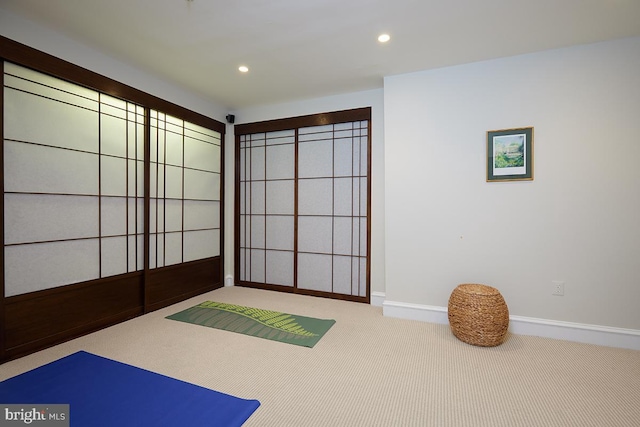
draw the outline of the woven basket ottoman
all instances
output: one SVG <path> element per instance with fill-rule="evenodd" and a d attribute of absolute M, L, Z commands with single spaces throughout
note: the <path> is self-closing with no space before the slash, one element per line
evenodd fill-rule
<path fill-rule="evenodd" d="M 500 345 L 504 340 L 508 329 L 509 319 L 508 308 L 504 299 L 498 290 L 490 286 L 479 284 L 461 284 L 455 288 L 449 299 L 448 306 L 448 317 L 451 329 L 454 335 L 463 342 L 474 345 L 488 347 Z"/>

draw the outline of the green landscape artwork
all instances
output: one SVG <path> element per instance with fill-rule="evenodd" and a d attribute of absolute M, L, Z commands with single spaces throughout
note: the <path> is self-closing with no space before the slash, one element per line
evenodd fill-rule
<path fill-rule="evenodd" d="M 494 137 L 494 168 L 498 169 L 500 168 L 521 167 L 525 166 L 525 134 L 520 134 L 518 135 L 514 135 L 498 136 Z"/>

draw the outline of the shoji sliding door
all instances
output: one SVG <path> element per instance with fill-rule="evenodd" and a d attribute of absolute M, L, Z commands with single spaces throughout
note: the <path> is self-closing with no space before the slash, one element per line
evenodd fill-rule
<path fill-rule="evenodd" d="M 150 179 L 150 268 L 162 267 L 220 255 L 221 235 L 220 213 L 221 195 L 220 189 L 221 175 L 221 137 L 220 133 L 153 110 L 151 114 Z"/>
<path fill-rule="evenodd" d="M 0 362 L 8 360 L 131 318 L 222 286 L 223 141 L 225 124 L 0 36 L 1 82 L 0 173 L 3 191 L 0 201 L 0 243 Z"/>
<path fill-rule="evenodd" d="M 236 195 L 236 277 L 240 285 L 259 287 L 359 301 L 369 301 L 370 193 L 370 109 L 359 109 L 276 121 L 236 126 L 237 160 Z"/>
<path fill-rule="evenodd" d="M 368 120 L 320 126 L 299 128 L 298 136 L 298 288 L 363 297 L 367 297 L 368 205 Z"/>

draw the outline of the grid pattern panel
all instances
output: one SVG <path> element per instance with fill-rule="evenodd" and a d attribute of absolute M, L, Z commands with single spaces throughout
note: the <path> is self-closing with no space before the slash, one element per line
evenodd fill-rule
<path fill-rule="evenodd" d="M 5 295 L 10 296 L 143 269 L 142 235 L 144 111 L 141 107 L 10 63 L 4 62 L 4 146 L 5 168 L 4 193 Z"/>
<path fill-rule="evenodd" d="M 220 210 L 221 178 L 221 135 L 217 132 L 157 111 L 152 110 L 150 114 L 151 141 L 150 146 L 150 237 L 149 242 L 150 268 L 156 268 L 220 255 L 221 235 Z"/>
<path fill-rule="evenodd" d="M 295 177 L 295 130 L 262 133 L 240 136 L 240 213 L 239 217 L 240 227 L 240 280 L 257 283 L 282 285 L 290 287 L 294 285 L 293 265 L 294 261 L 294 199 Z"/>
<path fill-rule="evenodd" d="M 299 148 L 298 184 L 299 192 L 298 233 L 298 250 L 299 258 L 297 275 L 299 288 L 347 295 L 366 296 L 367 270 L 367 232 L 368 128 L 368 121 L 353 122 L 300 128 L 298 140 Z"/>
<path fill-rule="evenodd" d="M 239 178 L 238 182 L 239 206 L 238 220 L 239 256 L 239 281 L 247 283 L 284 286 L 326 293 L 363 297 L 367 297 L 368 239 L 368 208 L 369 122 L 365 120 L 343 123 L 306 127 L 274 132 L 243 134 L 238 136 Z"/>

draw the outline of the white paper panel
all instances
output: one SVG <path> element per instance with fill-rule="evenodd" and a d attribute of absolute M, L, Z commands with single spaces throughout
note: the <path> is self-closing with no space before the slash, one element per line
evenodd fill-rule
<path fill-rule="evenodd" d="M 182 220 L 182 200 L 177 200 L 167 199 L 164 204 L 165 214 L 165 231 L 169 232 L 176 231 L 182 231 L 183 227 Z"/>
<path fill-rule="evenodd" d="M 98 195 L 98 155 L 84 153 L 55 148 L 38 146 L 9 141 L 5 141 L 5 159 L 5 191 L 22 192 L 36 192 Z"/>
<path fill-rule="evenodd" d="M 367 178 L 360 178 L 359 181 L 360 186 L 359 191 L 359 210 L 358 214 L 361 216 L 367 216 Z M 354 206 L 358 206 L 356 203 Z"/>
<path fill-rule="evenodd" d="M 101 197 L 101 236 L 107 236 L 122 235 L 126 234 L 127 218 L 127 198 L 109 197 Z"/>
<path fill-rule="evenodd" d="M 175 198 L 182 199 L 182 175 L 183 169 L 178 167 L 166 165 L 165 170 L 165 178 L 166 182 L 165 191 L 165 197 L 170 198 Z"/>
<path fill-rule="evenodd" d="M 275 179 L 293 179 L 295 175 L 295 148 L 293 144 L 288 144 L 286 145 L 282 145 L 268 146 L 266 150 L 267 161 L 266 168 L 266 179 L 272 180 Z"/>
<path fill-rule="evenodd" d="M 164 120 L 165 114 L 162 113 L 156 110 L 151 109 L 153 110 L 150 110 L 150 123 L 152 127 L 156 127 L 161 128 L 164 126 Z"/>
<path fill-rule="evenodd" d="M 254 282 L 263 283 L 265 282 L 265 251 L 260 249 L 255 249 L 248 251 L 249 256 L 250 270 L 249 280 Z"/>
<path fill-rule="evenodd" d="M 252 148 L 250 151 L 250 157 L 247 165 L 250 174 L 246 179 L 255 180 L 265 180 L 265 147 L 259 147 L 257 148 Z"/>
<path fill-rule="evenodd" d="M 4 202 L 5 216 L 4 238 L 6 244 L 67 239 L 71 238 L 98 237 L 98 198 L 82 196 L 61 196 L 30 194 L 5 194 Z"/>
<path fill-rule="evenodd" d="M 98 93 L 93 90 L 68 82 L 10 62 L 4 62 L 4 70 L 9 75 L 5 75 L 5 85 L 19 88 L 22 90 L 39 94 L 43 96 L 59 100 L 76 105 L 81 105 L 86 108 L 95 109 L 98 98 Z"/>
<path fill-rule="evenodd" d="M 103 196 L 126 196 L 127 187 L 126 182 L 126 160 L 121 158 L 117 158 L 106 156 L 101 156 L 101 190 Z"/>
<path fill-rule="evenodd" d="M 352 281 L 351 283 L 352 274 L 351 270 L 352 264 L 351 257 L 339 256 L 333 256 L 333 292 L 350 295 L 352 291 Z"/>
<path fill-rule="evenodd" d="M 101 114 L 100 119 L 100 126 L 101 130 L 100 137 L 100 144 L 101 154 L 117 156 L 122 157 L 126 157 L 127 126 L 127 122 L 122 118 L 113 117 L 105 114 Z"/>
<path fill-rule="evenodd" d="M 362 207 L 363 199 L 366 193 L 361 193 L 361 187 L 360 178 L 353 178 L 352 183 L 352 201 L 351 210 L 353 216 L 358 216 L 362 214 L 361 207 Z"/>
<path fill-rule="evenodd" d="M 155 244 L 155 246 L 152 246 L 154 252 L 155 252 L 154 258 L 157 267 L 161 267 L 165 265 L 165 234 L 164 233 L 160 234 L 157 234 Z"/>
<path fill-rule="evenodd" d="M 155 234 L 151 233 L 149 237 L 149 260 L 150 268 L 160 267 L 164 265 L 164 256 L 163 252 L 164 244 L 164 234 Z"/>
<path fill-rule="evenodd" d="M 305 143 L 300 143 L 298 147 L 298 174 L 299 178 L 333 177 L 333 150 L 332 146 L 333 142 L 330 140 L 328 141 L 321 141 Z"/>
<path fill-rule="evenodd" d="M 218 144 L 217 146 L 214 146 L 214 157 L 213 162 L 212 171 L 219 173 L 221 173 L 222 167 L 221 148 Z"/>
<path fill-rule="evenodd" d="M 353 129 L 351 129 L 352 124 L 344 124 L 347 125 L 344 130 L 338 130 L 338 126 L 336 126 L 334 131 L 333 136 L 335 140 L 340 140 L 351 139 L 354 133 Z"/>
<path fill-rule="evenodd" d="M 265 144 L 266 133 L 258 133 L 257 134 L 253 134 L 248 137 L 250 138 L 249 145 L 251 147 L 255 147 L 264 146 Z"/>
<path fill-rule="evenodd" d="M 330 125 L 315 126 L 309 127 L 299 128 L 299 141 L 305 141 L 311 139 L 330 138 L 332 134 L 335 125 L 329 124 Z"/>
<path fill-rule="evenodd" d="M 128 160 L 129 169 L 127 178 L 128 182 L 128 196 L 135 196 L 136 194 L 140 197 L 144 197 L 144 162 L 142 161 Z"/>
<path fill-rule="evenodd" d="M 355 127 L 357 126 L 357 122 L 346 122 L 342 123 L 338 123 L 334 124 L 334 129 L 338 134 L 340 131 L 344 131 L 346 130 L 350 131 Z"/>
<path fill-rule="evenodd" d="M 199 169 L 207 171 L 218 172 L 220 171 L 220 146 L 215 145 L 191 138 L 185 138 L 184 145 L 185 156 L 184 163 L 184 167 Z"/>
<path fill-rule="evenodd" d="M 137 199 L 133 198 L 129 198 L 128 201 L 129 206 L 128 215 L 129 221 L 128 230 L 129 234 L 136 233 L 142 233 L 144 229 L 144 199 L 140 198 Z"/>
<path fill-rule="evenodd" d="M 184 198 L 188 199 L 209 200 L 220 200 L 220 175 L 216 173 L 206 172 L 188 169 L 184 169 L 185 185 Z"/>
<path fill-rule="evenodd" d="M 362 256 L 366 256 L 367 254 L 367 222 L 366 217 L 360 217 L 360 222 L 359 220 L 360 228 L 360 236 L 359 234 L 360 240 L 360 251 L 359 255 Z"/>
<path fill-rule="evenodd" d="M 251 184 L 250 205 L 251 213 L 256 214 L 265 214 L 265 182 L 252 182 Z"/>
<path fill-rule="evenodd" d="M 240 181 L 242 182 L 247 180 L 247 174 L 246 157 L 247 149 L 241 149 L 240 152 L 240 163 L 239 161 L 240 167 L 239 166 L 240 173 Z"/>
<path fill-rule="evenodd" d="M 295 141 L 295 130 L 291 129 L 287 130 L 268 132 L 266 135 L 266 145 L 283 144 L 293 144 Z"/>
<path fill-rule="evenodd" d="M 332 253 L 332 217 L 298 217 L 298 250 L 302 252 L 307 252 Z"/>
<path fill-rule="evenodd" d="M 268 181 L 266 184 L 266 214 L 294 214 L 294 198 L 295 196 L 294 191 L 295 189 L 293 180 L 288 180 L 284 181 Z"/>
<path fill-rule="evenodd" d="M 5 293 L 7 297 L 69 284 L 96 279 L 99 274 L 99 264 L 98 239 L 93 239 L 13 246 L 5 247 Z"/>
<path fill-rule="evenodd" d="M 251 230 L 249 246 L 253 248 L 265 248 L 265 216 L 257 216 L 253 215 L 255 216 L 251 216 Z"/>
<path fill-rule="evenodd" d="M 128 237 L 129 247 L 128 267 L 128 271 L 138 271 L 144 269 L 144 251 L 144 239 L 142 233 L 137 235 Z"/>
<path fill-rule="evenodd" d="M 294 261 L 293 252 L 273 251 L 266 251 L 266 283 L 284 286 L 293 286 L 293 279 Z"/>
<path fill-rule="evenodd" d="M 203 229 L 208 228 L 220 228 L 220 202 L 216 201 L 200 201 L 184 200 L 184 229 L 187 230 Z"/>
<path fill-rule="evenodd" d="M 150 230 L 152 232 L 164 232 L 164 200 L 152 198 L 150 201 L 150 220 L 149 218 Z"/>
<path fill-rule="evenodd" d="M 360 163 L 359 176 L 367 176 L 368 164 L 367 166 L 368 160 L 367 155 L 368 151 L 367 142 L 367 137 L 360 137 Z"/>
<path fill-rule="evenodd" d="M 101 277 L 106 277 L 126 273 L 127 271 L 127 237 L 110 237 L 110 238 L 101 238 L 101 245 L 102 249 L 101 254 L 102 258 L 101 273 Z M 132 250 L 136 250 L 133 247 Z"/>
<path fill-rule="evenodd" d="M 129 137 L 128 144 L 128 158 L 143 160 L 144 158 L 144 116 L 129 114 L 129 120 L 138 119 L 138 122 L 129 121 L 128 126 Z"/>
<path fill-rule="evenodd" d="M 298 287 L 302 289 L 316 290 L 318 291 L 331 292 L 332 288 L 332 255 L 321 255 L 300 253 L 298 256 Z"/>
<path fill-rule="evenodd" d="M 334 148 L 335 152 L 334 161 L 334 176 L 350 176 L 354 173 L 353 166 L 353 152 L 354 150 L 351 138 L 334 141 Z"/>
<path fill-rule="evenodd" d="M 251 183 L 243 182 L 242 181 L 239 185 L 240 189 L 240 212 L 244 214 L 244 213 L 248 213 L 250 208 L 249 204 L 249 200 L 247 198 L 247 192 L 246 190 L 250 187 Z"/>
<path fill-rule="evenodd" d="M 184 124 L 184 130 L 185 136 L 192 138 L 200 139 L 200 140 L 218 145 L 221 145 L 221 135 L 219 132 L 185 121 Z"/>
<path fill-rule="evenodd" d="M 352 217 L 335 217 L 333 221 L 333 252 L 336 254 L 347 255 L 351 255 L 353 250 L 358 248 L 353 248 L 352 231 Z"/>
<path fill-rule="evenodd" d="M 164 163 L 164 147 L 165 135 L 164 131 L 152 127 L 150 130 L 150 160 L 153 162 Z"/>
<path fill-rule="evenodd" d="M 240 251 L 240 278 L 238 278 L 242 281 L 248 280 L 249 275 L 247 259 L 249 257 L 247 256 L 248 250 L 241 248 Z"/>
<path fill-rule="evenodd" d="M 352 236 L 353 248 L 353 255 L 363 255 L 363 252 L 366 256 L 366 222 L 361 217 L 353 218 Z"/>
<path fill-rule="evenodd" d="M 353 279 L 352 280 L 353 286 L 352 291 L 353 295 L 366 296 L 366 258 L 352 258 L 353 269 L 352 270 Z"/>
<path fill-rule="evenodd" d="M 100 94 L 99 97 L 100 104 L 100 109 L 101 113 L 119 118 L 126 119 L 127 115 L 127 102 L 117 98 L 104 94 Z"/>
<path fill-rule="evenodd" d="M 298 213 L 301 215 L 331 215 L 333 211 L 332 206 L 333 202 L 332 189 L 332 179 L 300 179 L 298 182 Z"/>
<path fill-rule="evenodd" d="M 219 255 L 220 239 L 220 234 L 219 230 L 202 230 L 200 231 L 192 231 L 184 233 L 184 262 L 212 257 Z"/>
<path fill-rule="evenodd" d="M 337 178 L 333 180 L 334 188 L 334 209 L 333 211 L 334 215 L 342 215 L 351 216 L 353 209 L 353 178 Z"/>
<path fill-rule="evenodd" d="M 293 250 L 294 246 L 294 220 L 293 216 L 266 216 L 266 247 L 269 249 Z"/>
<path fill-rule="evenodd" d="M 183 167 L 183 138 L 182 134 L 178 134 L 171 132 L 167 132 L 165 135 L 166 140 L 165 153 L 165 163 L 168 165 L 178 166 Z"/>
<path fill-rule="evenodd" d="M 247 217 L 246 215 L 240 215 L 239 221 L 240 237 L 240 247 L 245 247 L 249 244 L 246 240 L 246 235 L 247 235 L 246 231 L 248 226 Z"/>
<path fill-rule="evenodd" d="M 165 179 L 164 174 L 165 166 L 161 164 L 150 163 L 150 197 L 164 197 L 164 185 Z"/>
<path fill-rule="evenodd" d="M 4 139 L 13 139 L 60 147 L 70 148 L 97 153 L 98 149 L 98 112 L 85 109 L 21 92 L 5 89 L 4 115 L 5 119 Z"/>
<path fill-rule="evenodd" d="M 165 115 L 165 127 L 168 132 L 176 133 L 182 135 L 183 133 L 184 121 L 178 118 L 169 115 Z"/>
<path fill-rule="evenodd" d="M 182 262 L 182 233 L 181 232 L 177 233 L 165 233 L 164 237 L 165 239 L 165 262 L 164 264 L 165 266 L 177 264 Z"/>
<path fill-rule="evenodd" d="M 354 138 L 352 148 L 353 151 L 352 162 L 349 166 L 351 169 L 350 175 L 359 176 L 366 173 L 366 167 L 363 171 L 362 165 L 361 152 L 361 147 L 360 138 Z M 366 160 L 365 163 L 366 166 Z"/>

